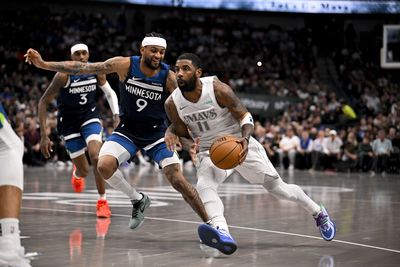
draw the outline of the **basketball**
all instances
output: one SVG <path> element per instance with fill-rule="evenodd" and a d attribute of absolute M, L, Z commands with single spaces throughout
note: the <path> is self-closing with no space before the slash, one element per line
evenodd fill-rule
<path fill-rule="evenodd" d="M 231 169 L 237 166 L 239 163 L 240 158 L 239 155 L 242 150 L 242 144 L 235 141 L 239 140 L 233 136 L 225 136 L 215 140 L 210 148 L 210 157 L 213 164 L 222 169 Z"/>

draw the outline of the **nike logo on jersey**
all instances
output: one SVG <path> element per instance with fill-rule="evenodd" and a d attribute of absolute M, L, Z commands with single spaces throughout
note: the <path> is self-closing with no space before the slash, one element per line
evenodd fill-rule
<path fill-rule="evenodd" d="M 180 106 L 180 110 L 182 110 L 188 107 L 187 105 L 185 106 Z"/>
<path fill-rule="evenodd" d="M 132 77 L 132 80 L 135 81 L 142 80 L 143 78 Z"/>
<path fill-rule="evenodd" d="M 91 109 L 92 112 L 97 108 L 95 107 Z"/>
<path fill-rule="evenodd" d="M 73 80 L 74 83 L 78 82 L 79 80 L 80 82 L 80 78 L 78 79 Z"/>

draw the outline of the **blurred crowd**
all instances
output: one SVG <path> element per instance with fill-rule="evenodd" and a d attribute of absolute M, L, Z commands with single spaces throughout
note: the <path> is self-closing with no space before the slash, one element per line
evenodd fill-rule
<path fill-rule="evenodd" d="M 168 40 L 166 61 L 171 64 L 180 53 L 188 51 L 198 54 L 203 60 L 205 75 L 216 75 L 238 92 L 262 94 L 285 97 L 296 97 L 301 100 L 296 104 L 289 106 L 282 115 L 271 118 L 266 113 L 256 124 L 254 136 L 262 143 L 275 166 L 290 169 L 379 172 L 400 172 L 400 101 L 399 78 L 394 71 L 384 71 L 378 67 L 379 44 L 364 41 L 349 23 L 338 42 L 322 48 L 314 29 L 309 27 L 285 28 L 275 25 L 253 25 L 228 14 L 207 14 L 193 16 L 189 13 L 169 11 L 151 22 L 150 31 L 162 32 Z M 30 46 L 40 51 L 46 60 L 69 60 L 69 47 L 79 40 L 89 45 L 90 61 L 97 61 L 120 55 L 125 56 L 137 54 L 144 31 L 139 25 L 144 25 L 146 18 L 138 9 L 133 15 L 133 25 L 129 24 L 125 10 L 114 7 L 117 15 L 111 17 L 96 11 L 89 12 L 51 11 L 43 8 L 30 12 L 5 13 L 0 18 L 0 31 L 10 33 L 0 35 L 0 100 L 4 106 L 15 130 L 25 144 L 24 164 L 40 167 L 48 162 L 40 154 L 40 134 L 38 130 L 37 108 L 39 99 L 49 84 L 54 73 L 39 70 L 24 63 L 23 54 Z M 48 109 L 47 130 L 55 145 L 54 155 L 49 161 L 61 164 L 70 164 L 62 141 L 58 135 L 56 127 L 57 106 L 55 101 Z M 334 59 L 341 87 L 336 89 L 321 79 L 318 71 L 317 62 L 323 50 L 324 55 Z M 112 115 L 103 95 L 99 91 L 98 100 L 106 136 L 112 132 Z M 109 82 L 118 95 L 118 82 L 116 76 L 108 75 Z M 377 29 L 370 34 L 381 35 L 381 28 Z M 131 26 L 137 34 L 129 34 Z"/>

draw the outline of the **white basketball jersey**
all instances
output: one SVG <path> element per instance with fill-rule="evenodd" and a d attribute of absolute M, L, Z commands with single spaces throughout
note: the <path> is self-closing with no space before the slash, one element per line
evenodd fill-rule
<path fill-rule="evenodd" d="M 241 136 L 240 124 L 232 115 L 228 109 L 229 108 L 221 108 L 217 102 L 214 91 L 213 80 L 214 82 L 214 76 L 200 78 L 202 85 L 202 94 L 198 101 L 195 103 L 186 100 L 179 89 L 175 90 L 172 94 L 172 98 L 174 102 L 181 120 L 187 125 L 194 139 L 198 137 L 200 138 L 200 151 L 205 151 L 209 149 L 215 139 L 227 135 L 232 135 L 237 137 Z"/>

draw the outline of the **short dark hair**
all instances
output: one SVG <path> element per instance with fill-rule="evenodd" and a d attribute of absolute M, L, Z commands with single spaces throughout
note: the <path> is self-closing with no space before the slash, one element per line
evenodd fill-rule
<path fill-rule="evenodd" d="M 181 54 L 177 59 L 178 60 L 188 60 L 192 61 L 192 64 L 197 68 L 202 68 L 202 64 L 200 58 L 196 55 L 192 53 L 183 53 L 185 54 Z"/>
<path fill-rule="evenodd" d="M 161 38 L 166 39 L 162 34 L 155 32 L 150 32 L 152 33 L 148 33 L 144 36 L 147 37 L 157 37 Z"/>

